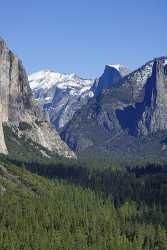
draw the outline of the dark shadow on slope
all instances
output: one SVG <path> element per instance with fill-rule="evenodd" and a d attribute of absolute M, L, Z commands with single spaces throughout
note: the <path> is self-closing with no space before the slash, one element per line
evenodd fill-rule
<path fill-rule="evenodd" d="M 157 92 L 156 87 L 156 63 L 154 63 L 153 70 L 151 78 L 148 79 L 145 86 L 145 94 L 143 102 L 139 103 L 135 103 L 135 104 L 133 107 L 132 105 L 128 106 L 122 110 L 116 110 L 116 114 L 117 118 L 118 119 L 120 124 L 123 129 L 127 129 L 129 134 L 133 136 L 137 136 L 138 134 L 138 124 L 141 119 L 146 108 L 146 107 L 150 108 L 150 112 L 155 107 L 156 103 Z M 150 124 L 151 114 L 149 113 L 147 113 L 146 122 L 146 127 L 149 128 Z"/>
<path fill-rule="evenodd" d="M 162 166 L 154 164 L 149 164 L 141 168 L 133 166 L 129 167 L 123 171 L 117 170 L 113 171 L 112 169 L 91 169 L 87 167 L 86 168 L 79 165 L 67 165 L 59 163 L 60 164 L 45 164 L 32 162 L 30 163 L 26 163 L 20 162 L 16 160 L 9 160 L 14 164 L 21 167 L 25 166 L 25 168 L 33 173 L 52 179 L 57 179 L 61 180 L 66 181 L 71 184 L 78 185 L 84 188 L 88 188 L 98 193 L 105 197 L 111 197 L 116 207 L 121 206 L 124 202 L 129 201 L 136 201 L 140 205 L 145 204 L 151 207 L 155 205 L 164 207 L 164 209 L 167 205 L 166 187 L 167 185 L 167 170 L 166 165 Z"/>

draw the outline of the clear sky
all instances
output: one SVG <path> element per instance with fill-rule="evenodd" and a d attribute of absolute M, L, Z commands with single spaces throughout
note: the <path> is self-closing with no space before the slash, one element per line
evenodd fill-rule
<path fill-rule="evenodd" d="M 22 60 L 27 69 L 28 73 L 37 71 L 43 69 L 50 69 L 62 72 L 74 72 L 85 78 L 88 77 L 93 78 L 99 76 L 103 71 L 105 64 L 124 64 L 134 69 L 149 60 L 158 56 L 167 55 L 167 0 L 46 0 L 5 0 L 0 2 L 0 35 L 7 41 L 8 45 Z"/>

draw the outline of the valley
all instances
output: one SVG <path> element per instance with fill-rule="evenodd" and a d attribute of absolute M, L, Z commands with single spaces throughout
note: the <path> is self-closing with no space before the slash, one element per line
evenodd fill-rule
<path fill-rule="evenodd" d="M 148 62 L 139 68 L 133 71 L 120 64 L 105 65 L 103 74 L 95 79 L 84 79 L 74 74 L 63 74 L 49 70 L 43 70 L 28 76 L 20 59 L 7 46 L 4 40 L 0 38 L 0 60 L 4 63 L 0 64 L 0 250 L 111 250 L 167 250 L 167 201 L 166 197 L 167 185 L 167 57 L 158 57 Z"/>

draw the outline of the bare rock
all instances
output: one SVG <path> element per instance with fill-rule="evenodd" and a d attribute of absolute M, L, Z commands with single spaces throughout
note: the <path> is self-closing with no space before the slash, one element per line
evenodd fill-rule
<path fill-rule="evenodd" d="M 0 152 L 6 154 L 7 150 L 4 139 L 3 129 L 2 127 L 3 123 L 13 126 L 19 130 L 19 124 L 23 122 L 29 124 L 32 129 L 26 129 L 20 133 L 25 135 L 46 148 L 59 154 L 66 157 L 75 157 L 75 155 L 65 144 L 60 138 L 57 133 L 51 126 L 49 120 L 47 116 L 35 103 L 32 97 L 32 93 L 29 84 L 27 75 L 22 63 L 18 57 L 9 49 L 7 47 L 4 40 L 0 39 Z"/>

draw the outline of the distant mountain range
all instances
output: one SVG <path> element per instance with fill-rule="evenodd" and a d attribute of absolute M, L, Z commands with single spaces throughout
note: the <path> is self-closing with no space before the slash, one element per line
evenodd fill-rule
<path fill-rule="evenodd" d="M 61 136 L 68 145 L 81 156 L 92 157 L 90 156 L 103 157 L 105 156 L 114 159 L 123 161 L 127 159 L 136 160 L 142 159 L 149 160 L 167 160 L 167 71 L 167 57 L 161 57 L 148 62 L 143 66 L 118 80 L 111 84 L 111 80 L 107 79 L 107 88 L 100 93 L 99 91 L 98 82 L 95 93 L 98 89 L 98 95 L 96 95 L 78 112 L 74 115 L 72 120 L 66 125 L 61 134 Z M 100 84 L 102 85 L 104 81 L 99 80 Z M 110 79 L 112 79 L 112 75 L 111 73 Z"/>
<path fill-rule="evenodd" d="M 103 90 L 118 82 L 123 76 L 127 75 L 130 71 L 125 66 L 121 65 L 106 65 L 104 72 L 101 77 L 95 80 L 87 79 L 83 79 L 75 74 L 63 74 L 59 73 L 49 70 L 43 70 L 30 75 L 29 78 L 29 82 L 33 92 L 34 98 L 43 109 L 49 111 L 50 119 L 53 125 L 58 129 L 63 128 L 72 118 L 76 111 L 80 110 L 83 105 L 86 105 L 89 99 L 100 94 Z"/>
<path fill-rule="evenodd" d="M 29 76 L 29 82 L 33 92 L 34 97 L 38 103 L 44 110 L 48 110 L 50 115 L 50 119 L 53 125 L 57 128 L 61 128 L 65 126 L 72 118 L 75 112 L 80 109 L 82 105 L 86 104 L 89 98 L 93 97 L 93 93 L 91 89 L 94 81 L 90 79 L 83 79 L 75 74 L 62 74 L 52 71 L 48 70 L 44 70 L 33 74 Z"/>
<path fill-rule="evenodd" d="M 103 74 L 98 78 L 94 80 L 84 80 L 74 74 L 62 74 L 51 71 L 42 71 L 29 76 L 29 81 L 34 93 L 34 97 L 43 108 L 49 110 L 50 118 L 52 123 L 59 131 L 62 138 L 69 146 L 73 150 L 82 157 L 89 157 L 93 155 L 96 157 L 109 157 L 113 159 L 120 160 L 132 159 L 135 160 L 143 159 L 148 160 L 167 160 L 167 62 L 167 57 L 160 57 L 150 61 L 138 69 L 132 72 L 126 67 L 122 65 L 106 65 Z"/>

